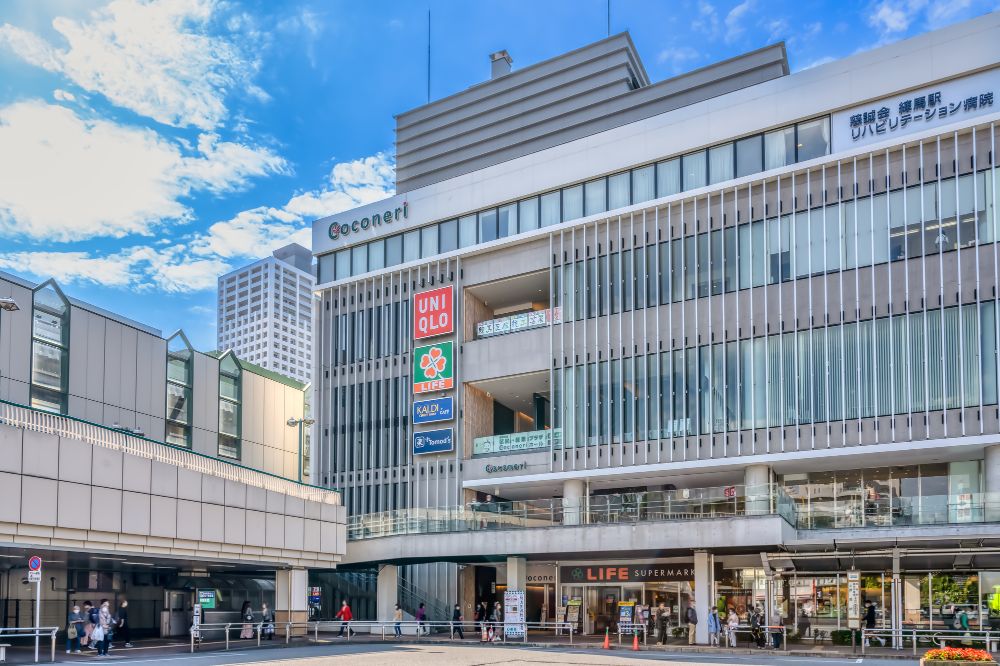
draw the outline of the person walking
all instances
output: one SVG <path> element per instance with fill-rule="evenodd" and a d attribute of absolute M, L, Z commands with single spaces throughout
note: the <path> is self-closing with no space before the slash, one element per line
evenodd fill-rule
<path fill-rule="evenodd" d="M 727 629 L 727 639 L 728 647 L 735 647 L 737 640 L 737 631 L 739 624 L 739 616 L 734 607 L 730 607 L 726 617 Z"/>
<path fill-rule="evenodd" d="M 425 627 L 426 621 L 426 614 L 425 605 L 422 601 L 418 607 L 415 617 L 417 624 L 417 635 L 423 634 L 426 629 L 426 635 L 431 632 Z"/>
<path fill-rule="evenodd" d="M 402 634 L 401 629 L 401 625 L 403 618 L 403 612 L 398 602 L 395 606 L 393 615 L 394 627 L 394 634 L 395 638 L 401 638 Z"/>
<path fill-rule="evenodd" d="M 655 611 L 655 621 L 657 640 L 657 645 L 661 645 L 666 644 L 666 639 L 669 616 L 669 611 L 666 607 L 665 603 L 661 601 Z"/>
<path fill-rule="evenodd" d="M 342 606 L 334 618 L 342 620 L 338 634 L 338 638 L 343 638 L 345 627 L 348 632 L 348 638 L 356 633 L 350 628 L 350 623 L 353 619 L 353 613 L 346 599 L 342 601 Z"/>
<path fill-rule="evenodd" d="M 71 610 L 68 614 L 68 618 L 66 648 L 66 653 L 81 653 L 80 644 L 81 638 L 85 636 L 84 629 L 84 617 L 78 604 L 74 604 Z"/>
<path fill-rule="evenodd" d="M 710 610 L 707 621 L 707 626 L 709 634 L 709 646 L 719 646 L 719 635 L 721 631 L 721 624 L 717 607 L 713 606 Z"/>
<path fill-rule="evenodd" d="M 123 598 L 115 616 L 116 621 L 115 634 L 120 640 L 124 641 L 124 647 L 129 648 L 133 647 L 130 638 L 130 624 L 128 618 L 128 600 Z"/>
<path fill-rule="evenodd" d="M 755 607 L 751 615 L 750 621 L 751 629 L 751 634 L 755 644 L 759 648 L 764 648 L 766 641 L 766 633 L 763 626 L 764 622 L 763 613 L 759 607 Z"/>
<path fill-rule="evenodd" d="M 877 627 L 877 615 L 875 603 L 868 602 L 866 603 L 865 622 L 865 628 L 869 631 L 874 631 Z M 884 639 L 878 636 L 872 636 L 884 647 L 885 643 Z M 866 647 L 870 646 L 870 640 L 865 638 L 865 645 Z"/>
<path fill-rule="evenodd" d="M 94 635 L 94 630 L 98 627 L 99 608 L 95 607 L 89 600 L 84 603 L 84 616 L 86 620 L 85 629 L 85 645 L 91 650 L 97 650 L 97 641 Z"/>
<path fill-rule="evenodd" d="M 266 638 L 268 640 L 273 640 L 275 629 L 274 621 L 275 621 L 274 611 L 270 609 L 266 603 L 262 603 L 261 617 L 262 627 L 262 638 Z"/>
<path fill-rule="evenodd" d="M 697 612 L 693 604 L 688 606 L 686 613 L 686 620 L 688 627 L 688 644 L 693 646 L 696 642 L 696 629 L 698 621 L 698 617 Z"/>
<path fill-rule="evenodd" d="M 501 641 L 504 633 L 503 622 L 503 608 L 500 602 L 498 600 L 494 605 L 492 614 L 490 618 L 494 628 L 492 641 Z"/>
<path fill-rule="evenodd" d="M 462 624 L 464 621 L 464 617 L 461 612 L 460 604 L 455 604 L 453 611 L 452 624 L 452 634 L 457 633 L 460 640 L 464 640 L 464 636 Z"/>
<path fill-rule="evenodd" d="M 252 639 L 254 635 L 253 624 L 254 619 L 253 614 L 252 607 L 249 601 L 245 601 L 241 608 L 240 615 L 243 622 L 240 635 L 240 639 Z"/>
<path fill-rule="evenodd" d="M 107 656 L 113 629 L 113 618 L 110 609 L 110 603 L 106 598 L 100 601 L 100 608 L 98 612 L 98 621 L 95 630 L 95 634 L 100 633 L 100 638 L 97 644 L 98 656 Z"/>

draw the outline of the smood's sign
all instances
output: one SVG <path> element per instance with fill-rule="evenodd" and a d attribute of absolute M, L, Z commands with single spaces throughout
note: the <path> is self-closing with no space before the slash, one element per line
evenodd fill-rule
<path fill-rule="evenodd" d="M 423 292 L 414 294 L 413 299 L 414 325 L 414 339 L 423 339 L 452 333 L 454 329 L 453 314 L 453 287 L 450 285 Z"/>
<path fill-rule="evenodd" d="M 428 454 L 433 453 L 448 452 L 453 450 L 453 431 L 450 427 L 445 429 L 420 432 L 413 433 L 413 454 Z"/>
<path fill-rule="evenodd" d="M 449 341 L 440 343 L 418 347 L 413 352 L 413 392 L 417 394 L 436 391 L 443 391 L 453 388 L 454 384 L 453 349 L 453 343 Z"/>
<path fill-rule="evenodd" d="M 371 213 L 349 222 L 333 222 L 328 228 L 328 234 L 331 240 L 337 240 L 347 235 L 394 222 L 402 221 L 408 217 L 408 204 L 404 201 L 401 206 Z"/>
<path fill-rule="evenodd" d="M 560 568 L 560 581 L 564 584 L 573 583 L 628 582 L 666 582 L 689 581 L 694 580 L 694 567 L 692 563 L 662 564 L 644 563 L 640 564 L 619 564 L 564 566 Z"/>
<path fill-rule="evenodd" d="M 412 420 L 414 424 L 421 424 L 445 421 L 451 421 L 454 417 L 453 397 L 447 397 L 421 401 L 415 401 L 413 404 L 413 418 Z"/>
<path fill-rule="evenodd" d="M 833 148 L 834 152 L 872 143 L 965 119 L 988 114 L 1000 110 L 1000 102 L 995 107 L 995 101 L 1000 91 L 1000 68 L 951 81 L 925 86 L 924 88 L 832 114 Z"/>

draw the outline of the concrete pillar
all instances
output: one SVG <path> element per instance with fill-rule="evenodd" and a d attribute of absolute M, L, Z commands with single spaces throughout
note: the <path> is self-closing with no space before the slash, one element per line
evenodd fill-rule
<path fill-rule="evenodd" d="M 276 571 L 275 608 L 276 632 L 279 636 L 284 634 L 283 624 L 287 622 L 308 622 L 308 573 L 306 569 L 297 568 Z M 293 629 L 293 635 L 301 635 L 305 633 L 305 628 Z M 335 603 L 338 608 L 341 600 L 337 599 Z"/>
<path fill-rule="evenodd" d="M 1000 445 L 986 446 L 984 451 L 985 457 L 983 475 L 985 487 L 983 487 L 985 511 L 985 520 L 991 522 L 1000 520 Z"/>
<path fill-rule="evenodd" d="M 706 551 L 694 551 L 694 595 L 695 607 L 698 617 L 698 622 L 696 630 L 696 643 L 701 644 L 709 644 L 707 620 L 711 607 L 715 604 L 714 591 L 714 555 Z"/>
<path fill-rule="evenodd" d="M 378 571 L 377 580 L 376 599 L 377 619 L 381 621 L 392 621 L 395 607 L 398 602 L 398 567 L 394 565 L 383 565 Z M 335 601 L 338 609 L 340 600 Z"/>
<path fill-rule="evenodd" d="M 578 525 L 583 522 L 582 518 L 584 509 L 584 505 L 585 485 L 583 480 L 577 479 L 564 480 L 562 501 L 563 507 L 563 525 Z"/>
<path fill-rule="evenodd" d="M 770 513 L 771 502 L 770 493 L 770 469 L 768 465 L 758 464 L 745 467 L 744 481 L 746 498 L 746 512 L 751 515 L 764 515 Z"/>
<path fill-rule="evenodd" d="M 526 590 L 526 559 L 522 557 L 516 557 L 512 556 L 507 558 L 506 572 L 507 580 L 506 582 L 508 590 Z"/>

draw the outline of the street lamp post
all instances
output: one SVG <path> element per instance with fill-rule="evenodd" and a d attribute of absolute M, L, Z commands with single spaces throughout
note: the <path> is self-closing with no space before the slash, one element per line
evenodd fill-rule
<path fill-rule="evenodd" d="M 288 427 L 298 427 L 298 482 L 302 483 L 303 451 L 303 426 L 311 426 L 316 422 L 312 419 L 297 419 L 291 416 L 286 423 Z"/>

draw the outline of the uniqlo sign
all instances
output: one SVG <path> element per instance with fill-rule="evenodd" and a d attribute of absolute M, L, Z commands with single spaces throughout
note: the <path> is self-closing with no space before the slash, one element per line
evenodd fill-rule
<path fill-rule="evenodd" d="M 413 295 L 414 327 L 414 339 L 423 339 L 453 333 L 454 329 L 453 314 L 453 287 L 450 285 L 419 293 Z"/>

